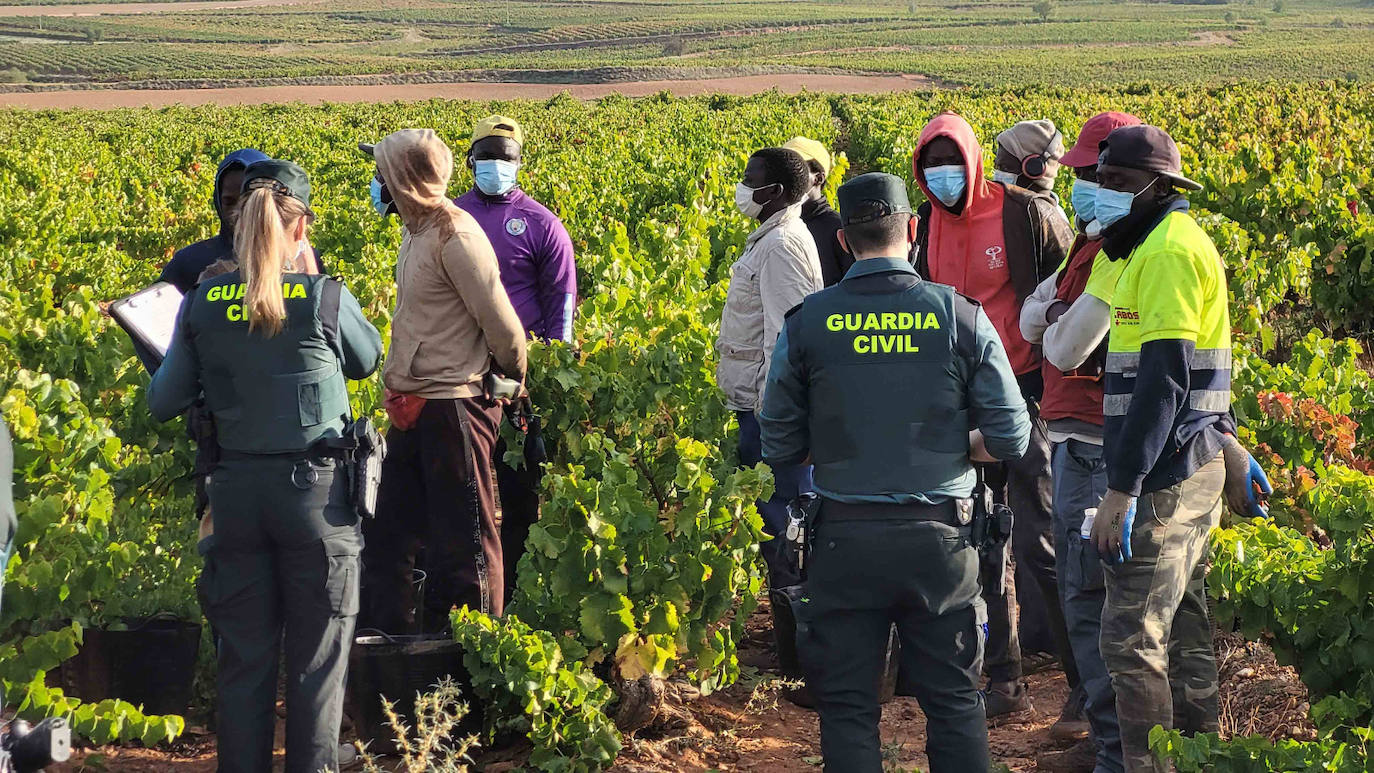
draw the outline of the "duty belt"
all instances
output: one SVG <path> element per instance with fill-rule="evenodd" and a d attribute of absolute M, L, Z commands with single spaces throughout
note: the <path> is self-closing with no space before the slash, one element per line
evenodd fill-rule
<path fill-rule="evenodd" d="M 846 503 L 823 498 L 820 519 L 827 521 L 881 520 L 941 523 L 958 528 L 968 527 L 972 518 L 972 500 L 968 498 L 948 500 L 940 504 L 930 505 L 915 503 L 906 504 Z"/>
<path fill-rule="evenodd" d="M 329 459 L 344 460 L 348 457 L 346 451 L 326 446 L 322 441 L 305 450 L 280 452 L 248 452 L 229 449 L 221 449 L 220 459 L 224 461 L 256 461 L 279 460 L 296 461 Z"/>

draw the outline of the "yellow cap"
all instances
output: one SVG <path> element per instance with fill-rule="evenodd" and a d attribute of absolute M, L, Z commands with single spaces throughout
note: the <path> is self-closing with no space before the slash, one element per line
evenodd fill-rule
<path fill-rule="evenodd" d="M 473 129 L 472 144 L 487 137 L 506 137 L 512 139 L 518 144 L 523 146 L 524 142 L 523 130 L 515 120 L 501 115 L 492 115 L 478 121 Z"/>
<path fill-rule="evenodd" d="M 825 146 L 815 140 L 804 137 L 797 136 L 785 143 L 782 147 L 796 152 L 808 161 L 815 161 L 820 165 L 824 173 L 829 176 L 832 166 L 831 157 Z"/>

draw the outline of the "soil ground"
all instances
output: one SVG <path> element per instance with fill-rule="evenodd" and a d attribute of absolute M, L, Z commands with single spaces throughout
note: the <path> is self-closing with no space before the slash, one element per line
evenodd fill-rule
<path fill-rule="evenodd" d="M 776 89 L 792 94 L 801 91 L 875 94 L 930 89 L 933 81 L 919 76 L 788 73 L 688 80 L 660 80 L 586 84 L 467 82 L 437 84 L 319 85 L 185 89 L 116 90 L 112 89 L 0 93 L 0 106 L 42 109 L 152 107 L 175 105 L 234 105 L 238 104 L 411 101 L 437 98 L 482 100 L 523 98 L 546 99 L 567 92 L 579 99 L 593 99 L 616 93 L 631 96 L 644 96 L 666 91 L 681 96 L 719 93 L 749 95 Z"/>
<path fill-rule="evenodd" d="M 772 667 L 770 624 L 766 608 L 753 614 L 739 652 L 745 677 L 728 689 L 704 698 L 673 682 L 669 693 L 684 701 L 682 719 L 645 733 L 628 742 L 614 770 L 618 773 L 671 773 L 714 770 L 759 773 L 813 773 L 821 768 L 817 716 L 782 699 L 781 685 Z M 1292 669 L 1278 666 L 1271 651 L 1262 643 L 1248 642 L 1233 634 L 1219 634 L 1215 641 L 1222 688 L 1221 713 L 1223 732 L 1306 739 L 1316 735 L 1307 719 L 1307 693 Z M 1048 734 L 1068 691 L 1061 671 L 1049 670 L 1028 677 L 1036 710 L 989 729 L 993 759 L 1013 771 L 1035 771 L 1037 755 L 1058 748 Z M 192 726 L 184 737 L 169 748 L 154 749 L 106 747 L 79 751 L 71 763 L 52 768 L 57 771 L 126 771 L 132 773 L 211 773 L 215 768 L 215 738 L 205 728 Z M 925 720 L 914 698 L 897 698 L 884 707 L 881 732 L 888 769 L 896 771 L 925 770 Z M 500 749 L 477 755 L 478 769 L 497 773 L 514 768 L 524 755 L 517 749 Z M 284 726 L 278 722 L 277 771 L 282 769 L 281 743 Z"/>

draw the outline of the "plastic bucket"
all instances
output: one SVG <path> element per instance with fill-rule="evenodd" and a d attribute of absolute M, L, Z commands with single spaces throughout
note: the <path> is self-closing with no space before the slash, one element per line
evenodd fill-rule
<path fill-rule="evenodd" d="M 128 630 L 87 629 L 77 655 L 60 665 L 58 677 L 64 691 L 89 703 L 114 698 L 142 707 L 144 714 L 186 714 L 190 703 L 202 628 L 201 623 L 165 618 L 130 621 Z"/>
<path fill-rule="evenodd" d="M 410 726 L 414 726 L 414 701 L 417 694 L 428 692 L 445 677 L 451 677 L 461 691 L 461 701 L 468 705 L 469 711 L 457 734 L 462 736 L 481 727 L 481 710 L 470 688 L 470 678 L 462 662 L 462 648 L 450 638 L 433 634 L 394 636 L 363 630 L 356 638 L 350 654 L 348 682 L 351 711 L 360 738 L 371 752 L 385 754 L 395 753 L 395 739 L 382 705 L 382 696 L 391 701 L 395 712 Z"/>

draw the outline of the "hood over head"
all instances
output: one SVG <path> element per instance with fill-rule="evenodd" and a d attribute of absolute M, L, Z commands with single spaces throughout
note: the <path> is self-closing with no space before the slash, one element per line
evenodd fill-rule
<path fill-rule="evenodd" d="M 947 137 L 954 142 L 963 155 L 967 182 L 960 213 L 968 213 L 971 202 L 987 195 L 987 187 L 993 184 L 984 178 L 983 153 L 973 129 L 965 119 L 954 112 L 946 111 L 936 116 L 922 129 L 912 160 L 914 179 L 934 208 L 945 209 L 938 199 L 931 194 L 920 166 L 921 153 L 928 144 L 940 137 Z"/>
<path fill-rule="evenodd" d="M 450 149 L 432 129 L 407 129 L 392 133 L 377 143 L 373 151 L 376 162 L 404 222 L 411 228 L 431 213 L 444 209 L 449 202 L 447 192 L 453 169 L 453 156 Z"/>
<path fill-rule="evenodd" d="M 228 213 L 224 212 L 221 206 L 222 184 L 224 176 L 231 170 L 245 170 L 249 165 L 271 158 L 266 154 L 253 148 L 244 148 L 228 154 L 219 164 L 214 180 L 212 199 L 212 204 L 220 221 L 222 237 L 231 239 L 233 230 L 228 220 Z"/>

